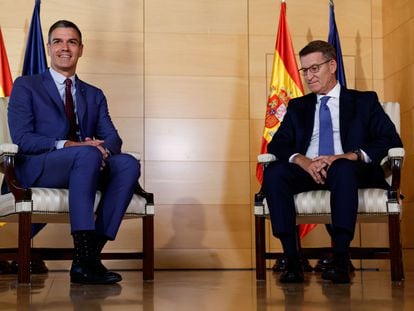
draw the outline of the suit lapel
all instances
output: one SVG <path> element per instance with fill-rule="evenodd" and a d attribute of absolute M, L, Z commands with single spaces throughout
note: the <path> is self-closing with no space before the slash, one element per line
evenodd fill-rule
<path fill-rule="evenodd" d="M 314 125 L 315 111 L 316 103 L 317 99 L 315 94 L 311 93 L 304 97 L 304 107 L 303 111 L 305 115 L 304 116 L 305 123 L 304 124 L 305 128 L 304 129 L 305 136 L 304 138 L 305 148 L 307 148 L 310 142 L 313 131 Z"/>
<path fill-rule="evenodd" d="M 76 100 L 77 114 L 79 123 L 81 138 L 83 140 L 85 136 L 85 131 L 86 127 L 85 126 L 87 110 L 87 104 L 85 99 L 86 95 L 86 92 L 84 83 L 76 76 Z"/>
<path fill-rule="evenodd" d="M 341 87 L 340 97 L 339 102 L 340 127 L 340 131 L 341 141 L 344 151 L 345 151 L 347 138 L 349 127 L 353 118 L 355 110 L 356 103 L 352 95 L 345 87 Z"/>
<path fill-rule="evenodd" d="M 43 84 L 47 93 L 51 99 L 52 101 L 57 107 L 61 114 L 65 116 L 64 105 L 56 86 L 56 85 L 48 69 L 42 74 L 43 82 Z"/>

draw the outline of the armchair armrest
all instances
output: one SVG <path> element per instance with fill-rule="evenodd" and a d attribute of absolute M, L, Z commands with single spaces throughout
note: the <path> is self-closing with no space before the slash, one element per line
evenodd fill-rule
<path fill-rule="evenodd" d="M 389 200 L 396 201 L 394 202 L 399 202 L 399 199 L 402 197 L 400 192 L 401 172 L 403 161 L 405 154 L 405 150 L 402 148 L 391 148 L 388 152 L 388 163 L 391 174 L 391 188 L 389 192 Z"/>
<path fill-rule="evenodd" d="M 255 193 L 255 215 L 265 215 L 263 201 L 265 197 L 263 190 L 263 189 L 262 185 L 259 191 L 260 192 Z M 257 159 L 258 163 L 262 165 L 264 170 L 266 166 L 272 162 L 277 161 L 277 157 L 274 155 L 269 153 L 265 153 L 263 154 L 258 154 Z"/>
<path fill-rule="evenodd" d="M 258 163 L 263 164 L 265 165 L 270 163 L 276 161 L 277 159 L 275 155 L 268 153 L 264 153 L 266 154 L 261 154 L 257 156 Z"/>
<path fill-rule="evenodd" d="M 18 150 L 18 146 L 16 144 L 6 143 L 2 143 L 4 144 L 0 144 L 0 155 L 3 156 L 3 154 L 17 154 Z"/>
<path fill-rule="evenodd" d="M 16 201 L 30 201 L 32 192 L 30 188 L 23 188 L 17 178 L 15 172 L 15 156 L 18 150 L 18 146 L 14 144 L 6 143 L 0 145 L 0 170 L 4 175 L 4 179 L 10 191 L 14 196 Z"/>
<path fill-rule="evenodd" d="M 142 197 L 146 200 L 148 206 L 149 205 L 154 205 L 154 194 L 152 193 L 147 192 L 143 189 L 139 183 L 138 182 L 135 190 L 134 193 Z"/>
<path fill-rule="evenodd" d="M 154 197 L 153 193 L 146 192 L 141 186 L 139 183 L 138 183 L 134 192 L 136 194 L 144 198 L 146 201 L 148 205 L 154 205 Z M 125 152 L 135 157 L 137 160 L 141 160 L 141 154 L 136 152 Z"/>
<path fill-rule="evenodd" d="M 136 152 L 128 151 L 126 153 L 131 155 L 137 159 L 137 160 L 141 160 L 141 154 Z"/>
<path fill-rule="evenodd" d="M 404 158 L 405 154 L 405 152 L 404 148 L 398 147 L 400 148 L 392 148 L 388 150 L 388 157 L 391 158 Z"/>

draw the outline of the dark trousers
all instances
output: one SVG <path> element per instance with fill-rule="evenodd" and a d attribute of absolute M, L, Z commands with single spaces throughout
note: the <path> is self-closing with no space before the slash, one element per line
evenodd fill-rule
<path fill-rule="evenodd" d="M 290 236 L 296 235 L 296 216 L 294 202 L 294 195 L 303 192 L 313 190 L 329 190 L 331 193 L 331 212 L 333 231 L 337 228 L 343 232 L 345 230 L 349 236 L 351 241 L 354 235 L 358 204 L 358 188 L 387 188 L 382 169 L 378 166 L 342 159 L 334 161 L 328 171 L 326 180 L 324 185 L 318 185 L 307 172 L 295 164 L 279 161 L 272 163 L 265 169 L 264 176 L 264 189 L 270 213 L 273 235 L 277 237 Z M 335 233 L 333 239 L 335 244 Z"/>

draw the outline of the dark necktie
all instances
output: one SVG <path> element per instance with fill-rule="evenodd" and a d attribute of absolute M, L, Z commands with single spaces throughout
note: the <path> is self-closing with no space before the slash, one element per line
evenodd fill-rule
<path fill-rule="evenodd" d="M 329 108 L 327 105 L 327 103 L 330 97 L 329 96 L 325 96 L 320 98 L 319 122 L 319 155 L 334 155 L 333 129 L 331 116 Z"/>
<path fill-rule="evenodd" d="M 65 112 L 69 122 L 69 126 L 68 139 L 73 141 L 77 141 L 78 140 L 77 129 L 76 116 L 75 116 L 73 99 L 71 91 L 71 86 L 72 82 L 69 78 L 65 80 L 66 85 L 65 92 Z"/>

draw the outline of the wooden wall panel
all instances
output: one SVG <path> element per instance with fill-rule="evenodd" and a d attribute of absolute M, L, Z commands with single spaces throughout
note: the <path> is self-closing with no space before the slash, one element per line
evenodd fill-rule
<path fill-rule="evenodd" d="M 148 189 L 155 190 L 157 197 L 156 204 L 192 204 L 193 200 L 197 200 L 201 204 L 229 204 L 238 205 L 249 204 L 250 200 L 249 189 L 249 166 L 248 162 L 205 162 L 173 161 L 169 162 L 163 161 L 147 161 L 145 178 Z"/>
<path fill-rule="evenodd" d="M 229 77 L 227 76 L 247 77 L 247 36 L 229 35 L 201 34 L 164 34 L 154 33 L 146 35 L 146 75 L 153 75 L 208 76 Z"/>
<path fill-rule="evenodd" d="M 222 249 L 249 249 L 251 241 L 250 222 L 250 204 L 240 205 L 211 205 L 203 204 L 199 201 L 195 199 L 187 204 L 172 204 L 162 205 L 163 212 L 156 220 L 157 233 L 156 242 L 157 248 L 164 249 L 201 249 L 205 248 Z"/>
<path fill-rule="evenodd" d="M 206 119 L 146 119 L 146 134 L 147 140 L 146 147 L 146 159 L 152 161 L 221 161 L 225 162 L 242 161 L 248 161 L 249 148 L 248 125 L 248 120 Z"/>
<path fill-rule="evenodd" d="M 146 1 L 146 19 L 145 23 L 147 32 L 152 33 L 200 33 L 204 34 L 209 33 L 242 34 L 247 34 L 247 11 L 246 6 L 249 1 L 231 0 L 224 1 L 214 0 L 200 0 L 196 1 L 188 0 L 168 1 L 158 0 Z"/>
<path fill-rule="evenodd" d="M 82 57 L 79 61 L 79 74 L 84 73 L 95 73 L 108 74 L 106 73 L 129 75 L 143 73 L 143 47 L 142 43 L 143 39 L 142 34 L 130 33 L 107 32 L 103 33 L 97 32 L 85 32 L 84 50 Z"/>
<path fill-rule="evenodd" d="M 186 76 L 172 75 L 164 76 L 153 75 L 145 77 L 145 112 L 147 118 L 193 118 L 200 119 L 204 118 L 211 119 L 247 119 L 249 106 L 248 97 L 247 79 L 238 77 L 196 76 Z"/>
<path fill-rule="evenodd" d="M 80 27 L 81 31 L 96 31 L 100 32 L 104 35 L 105 32 L 117 32 L 121 35 L 124 33 L 142 33 L 144 28 L 143 17 L 143 10 L 144 0 L 122 0 L 112 1 L 90 0 L 86 1 L 80 0 L 73 0 L 65 3 L 63 8 L 61 0 L 49 0 L 41 2 L 41 15 L 43 30 L 47 31 L 49 26 L 58 19 L 67 19 L 73 21 Z M 29 24 L 34 1 L 28 0 L 20 0 L 26 8 L 30 8 L 28 15 Z"/>

